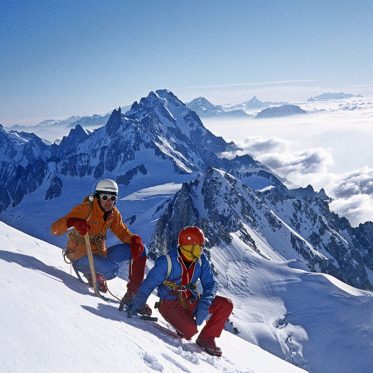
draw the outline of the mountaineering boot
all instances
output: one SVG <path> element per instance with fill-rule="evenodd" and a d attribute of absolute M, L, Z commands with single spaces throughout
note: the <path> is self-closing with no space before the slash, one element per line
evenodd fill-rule
<path fill-rule="evenodd" d="M 96 273 L 96 278 L 98 286 L 98 290 L 103 293 L 105 293 L 109 290 L 108 289 L 105 277 L 102 274 Z M 91 274 L 84 274 L 84 276 L 87 280 L 90 287 L 93 287 L 93 282 Z"/>
<path fill-rule="evenodd" d="M 121 303 L 122 303 L 127 306 L 131 303 L 135 295 L 132 291 L 128 289 L 124 296 L 123 297 Z"/>
<path fill-rule="evenodd" d="M 105 277 L 101 274 L 97 273 L 96 276 L 97 281 L 98 285 L 99 291 L 105 293 L 108 291 L 107 283 Z"/>
<path fill-rule="evenodd" d="M 196 342 L 201 348 L 203 350 L 209 354 L 214 356 L 218 356 L 218 357 L 222 356 L 222 351 L 220 347 L 216 346 L 215 342 L 215 338 L 207 335 L 200 334 L 197 339 Z"/>
<path fill-rule="evenodd" d="M 148 306 L 150 305 L 144 304 L 138 311 L 139 314 L 146 316 L 151 316 L 152 314 L 152 309 Z"/>

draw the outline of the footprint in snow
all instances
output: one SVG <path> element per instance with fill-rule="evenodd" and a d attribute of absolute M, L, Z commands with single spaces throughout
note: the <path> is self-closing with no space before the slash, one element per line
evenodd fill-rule
<path fill-rule="evenodd" d="M 163 353 L 162 356 L 167 360 L 172 363 L 179 369 L 184 372 L 189 373 L 191 373 L 191 371 L 178 362 L 173 358 L 167 354 L 165 353 Z"/>
<path fill-rule="evenodd" d="M 160 364 L 156 358 L 150 354 L 146 352 L 143 357 L 144 362 L 152 369 L 156 371 L 162 372 L 164 371 L 164 367 Z"/>

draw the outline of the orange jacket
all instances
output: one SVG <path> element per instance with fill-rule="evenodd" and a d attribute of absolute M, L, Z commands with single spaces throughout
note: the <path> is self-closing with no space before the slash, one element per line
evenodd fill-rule
<path fill-rule="evenodd" d="M 100 206 L 96 197 L 91 203 L 87 197 L 84 202 L 74 207 L 68 214 L 54 222 L 51 227 L 51 233 L 54 235 L 62 235 L 68 230 L 67 221 L 70 218 L 81 218 L 86 220 L 90 226 L 89 235 L 93 254 L 97 254 L 103 256 L 107 256 L 107 249 L 105 244 L 107 229 L 109 228 L 122 242 L 130 244 L 132 235 L 127 226 L 123 223 L 121 215 L 118 209 L 114 207 L 111 214 L 105 222 L 104 217 L 104 212 Z M 74 228 L 68 233 L 68 239 L 66 255 L 69 259 L 73 261 L 87 255 L 84 237 L 79 234 Z"/>

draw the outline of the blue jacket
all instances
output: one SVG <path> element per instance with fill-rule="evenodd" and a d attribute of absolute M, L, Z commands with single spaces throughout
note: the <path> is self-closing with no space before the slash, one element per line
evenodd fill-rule
<path fill-rule="evenodd" d="M 176 296 L 170 290 L 170 288 L 164 285 L 163 281 L 167 279 L 180 285 L 182 276 L 182 267 L 178 260 L 180 256 L 177 248 L 167 253 L 170 257 L 172 265 L 171 272 L 168 278 L 167 277 L 168 265 L 166 255 L 161 256 L 156 260 L 155 265 L 149 272 L 138 291 L 133 301 L 132 306 L 135 310 L 140 308 L 145 304 L 147 299 L 154 289 L 158 286 L 158 295 L 161 300 L 177 300 Z M 209 306 L 214 299 L 217 291 L 217 284 L 214 278 L 211 265 L 204 253 L 203 252 L 200 259 L 196 262 L 193 276 L 190 284 L 196 284 L 197 280 L 200 279 L 203 290 L 200 300 L 201 300 Z"/>

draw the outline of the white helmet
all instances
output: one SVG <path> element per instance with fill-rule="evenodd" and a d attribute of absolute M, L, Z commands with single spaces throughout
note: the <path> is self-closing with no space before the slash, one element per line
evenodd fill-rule
<path fill-rule="evenodd" d="M 101 192 L 113 194 L 117 196 L 118 194 L 118 186 L 116 182 L 114 180 L 110 179 L 102 179 L 96 184 L 95 188 L 95 192 L 96 194 Z"/>

